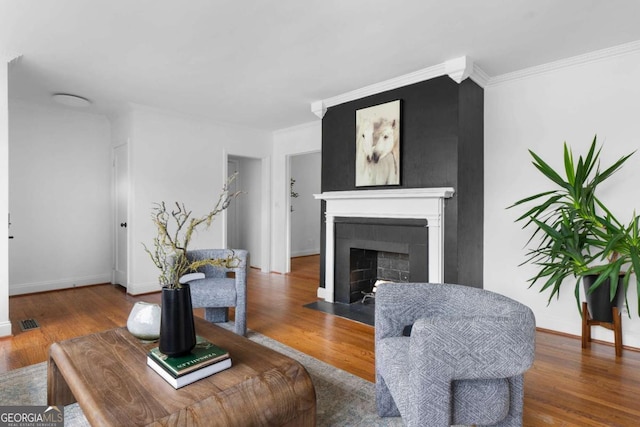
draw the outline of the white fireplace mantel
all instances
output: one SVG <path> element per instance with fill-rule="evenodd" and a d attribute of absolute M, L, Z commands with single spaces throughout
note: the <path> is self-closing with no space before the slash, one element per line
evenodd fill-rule
<path fill-rule="evenodd" d="M 428 266 L 429 282 L 438 283 L 443 282 L 444 268 L 444 199 L 452 197 L 455 189 L 449 187 L 439 188 L 388 189 L 378 190 L 344 191 L 325 192 L 321 194 L 315 194 L 314 198 L 326 201 L 326 211 L 325 288 L 318 287 L 318 297 L 323 298 L 328 302 L 334 302 L 335 256 L 335 226 L 334 221 L 336 217 L 388 218 L 407 219 L 426 219 L 429 230 L 428 236 Z"/>

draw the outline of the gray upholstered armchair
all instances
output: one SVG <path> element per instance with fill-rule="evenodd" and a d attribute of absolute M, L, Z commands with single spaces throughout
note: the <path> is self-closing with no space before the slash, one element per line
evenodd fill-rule
<path fill-rule="evenodd" d="M 193 308 L 205 307 L 205 319 L 211 322 L 219 323 L 228 321 L 228 307 L 235 307 L 235 333 L 245 336 L 246 332 L 247 273 L 249 263 L 247 250 L 217 249 L 188 250 L 186 256 L 190 261 L 206 259 L 226 258 L 233 254 L 238 260 L 237 266 L 233 268 L 206 266 L 198 270 L 204 274 L 206 278 L 189 281 L 191 292 Z M 236 277 L 227 277 L 229 272 L 233 272 Z"/>
<path fill-rule="evenodd" d="M 480 289 L 457 285 L 417 283 L 384 283 L 377 288 L 375 314 L 376 399 L 379 416 L 401 416 L 406 425 L 436 427 L 457 424 L 469 425 L 522 426 L 523 388 L 523 374 L 533 364 L 535 345 L 535 317 L 528 307 L 504 296 Z"/>

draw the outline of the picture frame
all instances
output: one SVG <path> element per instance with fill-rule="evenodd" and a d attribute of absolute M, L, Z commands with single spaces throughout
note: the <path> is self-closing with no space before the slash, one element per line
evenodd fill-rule
<path fill-rule="evenodd" d="M 400 99 L 357 110 L 355 114 L 356 135 L 355 148 L 356 152 L 355 171 L 355 187 L 400 185 L 400 107 Z"/>

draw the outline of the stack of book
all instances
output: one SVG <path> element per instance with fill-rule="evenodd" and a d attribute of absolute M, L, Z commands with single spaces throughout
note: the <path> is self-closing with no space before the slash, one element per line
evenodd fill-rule
<path fill-rule="evenodd" d="M 176 389 L 182 387 L 231 367 L 231 359 L 228 352 L 205 339 L 197 335 L 196 345 L 190 354 L 177 357 L 169 357 L 161 353 L 158 347 L 153 348 L 147 355 L 147 365 L 151 368 Z"/>

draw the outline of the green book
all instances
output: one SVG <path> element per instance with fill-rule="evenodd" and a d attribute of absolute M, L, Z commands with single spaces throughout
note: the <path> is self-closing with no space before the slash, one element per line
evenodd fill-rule
<path fill-rule="evenodd" d="M 176 357 L 170 357 L 160 352 L 158 347 L 151 349 L 148 356 L 168 371 L 172 376 L 177 377 L 181 376 L 229 358 L 229 353 L 225 350 L 207 340 L 200 336 L 196 336 L 196 344 L 193 350 L 187 355 Z"/>

